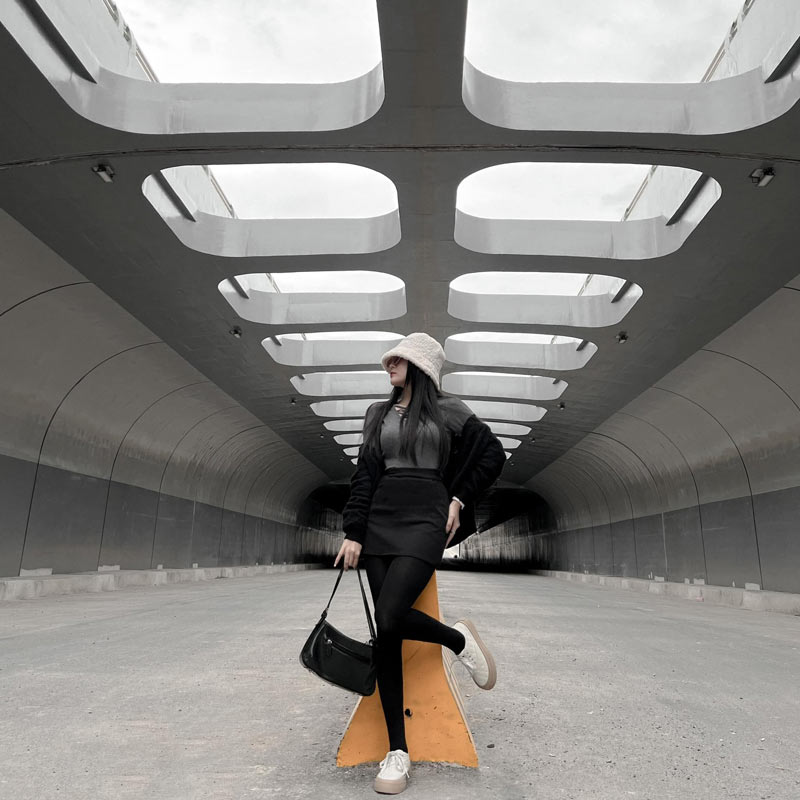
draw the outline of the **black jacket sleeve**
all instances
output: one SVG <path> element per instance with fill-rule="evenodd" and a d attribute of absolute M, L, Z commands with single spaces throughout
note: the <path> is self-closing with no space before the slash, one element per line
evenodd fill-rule
<path fill-rule="evenodd" d="M 374 453 L 366 451 L 362 443 L 359 453 L 356 469 L 351 479 L 350 488 L 350 496 L 343 510 L 343 527 L 345 538 L 363 544 L 366 534 L 367 521 L 373 493 L 377 484 L 381 466 Z M 371 414 L 378 413 L 380 404 L 375 404 L 369 408 L 365 416 L 365 430 Z"/>
<path fill-rule="evenodd" d="M 453 546 L 463 541 L 476 530 L 475 507 L 482 494 L 499 478 L 506 460 L 502 446 L 489 427 L 475 416 L 471 416 L 465 423 L 461 433 L 454 441 L 456 449 L 451 455 L 451 462 L 456 468 L 445 477 L 451 494 L 466 504 L 460 515 L 460 526 L 449 545 Z"/>
<path fill-rule="evenodd" d="M 487 490 L 499 477 L 505 463 L 505 453 L 499 441 L 494 435 L 488 425 L 472 415 L 467 421 L 461 434 L 462 450 L 459 454 L 459 468 L 453 477 L 450 487 L 451 492 L 465 504 L 474 506 L 481 494 Z"/>
<path fill-rule="evenodd" d="M 366 524 L 372 496 L 372 476 L 363 458 L 360 458 L 355 472 L 351 479 L 349 499 L 343 511 L 343 527 L 345 538 L 363 544 L 366 534 Z"/>

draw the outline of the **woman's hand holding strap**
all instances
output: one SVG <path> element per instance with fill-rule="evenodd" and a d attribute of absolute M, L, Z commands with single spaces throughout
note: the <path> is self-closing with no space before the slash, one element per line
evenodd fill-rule
<path fill-rule="evenodd" d="M 343 569 L 346 570 L 349 568 L 357 568 L 362 546 L 359 542 L 346 538 L 342 544 L 334 562 L 334 568 L 338 565 L 339 561 L 343 560 Z"/>
<path fill-rule="evenodd" d="M 448 518 L 445 530 L 448 535 L 445 546 L 447 547 L 460 526 L 460 512 L 462 508 L 462 502 L 455 498 L 449 504 Z"/>

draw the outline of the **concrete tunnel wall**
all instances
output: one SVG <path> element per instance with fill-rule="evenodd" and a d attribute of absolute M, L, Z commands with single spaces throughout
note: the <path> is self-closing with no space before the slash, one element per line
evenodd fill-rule
<path fill-rule="evenodd" d="M 298 538 L 298 514 L 311 491 L 326 480 L 324 474 L 216 386 L 6 214 L 0 213 L 0 376 L 0 576 L 16 576 L 23 570 L 51 569 L 55 573 L 92 571 L 103 565 L 131 569 L 252 564 L 303 560 L 307 551 L 322 549 L 313 540 L 325 534 L 310 529 Z"/>
<path fill-rule="evenodd" d="M 130 568 L 292 561 L 331 554 L 341 534 L 339 516 L 307 498 L 326 476 L 10 218 L 0 216 L 0 576 L 43 567 L 58 572 L 93 570 L 104 564 Z M 797 297 L 800 283 L 796 280 L 613 416 L 527 484 L 552 507 L 552 522 L 537 509 L 466 541 L 461 557 L 478 562 L 516 562 L 565 570 L 800 591 L 798 438 Z M 102 12 L 82 14 L 80 27 L 64 19 L 62 35 L 81 54 L 87 39 L 103 68 L 137 80 L 147 75 L 131 44 L 120 35 L 124 20 Z M 735 75 L 746 60 L 740 48 L 761 45 L 776 27 L 761 25 L 759 14 L 775 14 L 756 4 L 719 63 L 717 77 Z M 229 215 L 202 168 L 181 166 L 182 189 Z M 775 56 L 793 43 L 793 27 L 785 25 Z M 140 80 L 135 88 L 149 94 L 155 88 Z M 47 3 L 45 13 L 57 12 L 62 3 Z M 582 106 L 575 127 L 586 124 Z M 644 215 L 646 191 L 637 208 Z"/>
<path fill-rule="evenodd" d="M 0 376 L 0 576 L 44 568 L 63 573 L 116 565 L 126 569 L 288 562 L 324 557 L 335 551 L 340 535 L 339 515 L 308 498 L 327 478 L 316 468 L 7 215 L 0 215 Z M 466 541 L 461 554 L 465 560 L 647 578 L 800 592 L 800 405 L 800 372 L 795 355 L 800 279 L 796 279 L 637 398 L 527 484 L 548 502 L 553 518 L 538 508 Z"/>
<path fill-rule="evenodd" d="M 520 517 L 490 534 L 469 540 L 462 556 L 474 561 L 495 563 L 514 558 L 544 569 L 792 592 L 800 592 L 800 367 L 797 354 L 800 284 L 798 277 L 692 356 L 591 433 L 527 484 L 545 499 L 554 513 L 554 524 L 547 526 L 539 519 Z"/>

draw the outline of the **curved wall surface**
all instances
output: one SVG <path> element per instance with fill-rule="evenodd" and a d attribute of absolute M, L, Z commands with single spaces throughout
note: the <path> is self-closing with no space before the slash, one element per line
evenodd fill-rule
<path fill-rule="evenodd" d="M 554 530 L 531 524 L 527 548 L 520 556 L 543 568 L 781 591 L 800 592 L 800 384 L 797 356 L 800 310 L 800 279 L 795 279 L 605 422 L 527 484 L 548 501 L 555 515 Z"/>
<path fill-rule="evenodd" d="M 356 433 L 367 405 L 365 376 L 316 373 L 316 367 L 373 369 L 376 356 L 334 338 L 323 361 L 293 357 L 289 340 L 334 333 L 357 342 L 381 320 L 379 337 L 424 330 L 451 344 L 457 336 L 489 337 L 481 357 L 471 340 L 464 363 L 496 377 L 445 372 L 445 386 L 472 394 L 463 400 L 508 438 L 507 484 L 478 509 L 487 531 L 466 541 L 461 558 L 646 578 L 800 591 L 797 332 L 799 281 L 780 289 L 795 273 L 800 230 L 794 220 L 800 151 L 800 5 L 794 0 L 745 3 L 699 84 L 536 83 L 464 57 L 467 0 L 377 4 L 380 52 L 349 80 L 309 84 L 160 84 L 112 0 L 8 0 L 0 5 L 0 202 L 12 217 L 0 216 L 0 573 L 245 564 L 329 558 L 341 537 L 337 486 L 315 493 L 317 486 L 347 479 L 356 442 L 337 440 L 334 431 Z M 267 207 L 238 214 L 208 164 L 221 176 L 315 173 L 309 197 L 289 180 L 273 182 Z M 373 211 L 343 203 L 352 182 L 321 192 L 318 179 L 332 170 L 380 173 L 386 193 Z M 553 219 L 569 175 L 581 175 L 579 194 L 620 203 L 611 219 Z M 524 177 L 473 208 L 459 201 L 459 187 L 471 176 L 514 172 L 524 163 Z M 483 221 L 492 241 L 463 242 L 461 212 Z M 645 180 L 634 193 L 609 177 L 626 164 Z M 525 208 L 534 183 L 543 191 L 546 221 Z M 543 343 L 548 351 L 566 344 L 568 357 L 539 365 Z M 603 167 L 605 176 L 591 192 L 587 168 Z M 549 164 L 550 178 L 531 182 L 532 170 Z M 375 287 L 374 274 L 390 277 L 390 290 Z"/>
<path fill-rule="evenodd" d="M 307 498 L 327 477 L 7 215 L 1 215 L 0 294 L 0 496 L 0 576 L 41 569 L 63 573 L 117 566 L 127 569 L 267 563 L 329 557 L 338 549 L 339 516 Z M 462 559 L 505 564 L 520 562 L 570 571 L 800 592 L 800 539 L 796 511 L 800 504 L 800 374 L 796 366 L 800 279 L 794 280 L 627 405 L 528 483 L 552 509 L 552 521 L 539 509 L 503 523 L 464 543 Z"/>
<path fill-rule="evenodd" d="M 13 576 L 29 570 L 51 570 L 57 573 L 87 571 L 116 566 L 127 569 L 229 565 L 291 561 L 305 556 L 298 535 L 297 515 L 309 493 L 327 478 L 316 467 L 185 361 L 136 320 L 7 215 L 0 213 L 0 373 L 3 377 L 0 412 L 0 576 Z"/>

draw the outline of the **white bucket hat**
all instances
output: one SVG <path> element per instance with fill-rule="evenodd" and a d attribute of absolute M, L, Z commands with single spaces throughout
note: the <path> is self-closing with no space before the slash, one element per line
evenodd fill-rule
<path fill-rule="evenodd" d="M 429 335 L 421 332 L 410 333 L 393 348 L 383 354 L 381 361 L 382 367 L 386 369 L 388 361 L 395 357 L 406 359 L 430 377 L 438 390 L 440 386 L 440 372 L 445 360 L 445 353 L 441 345 Z"/>

